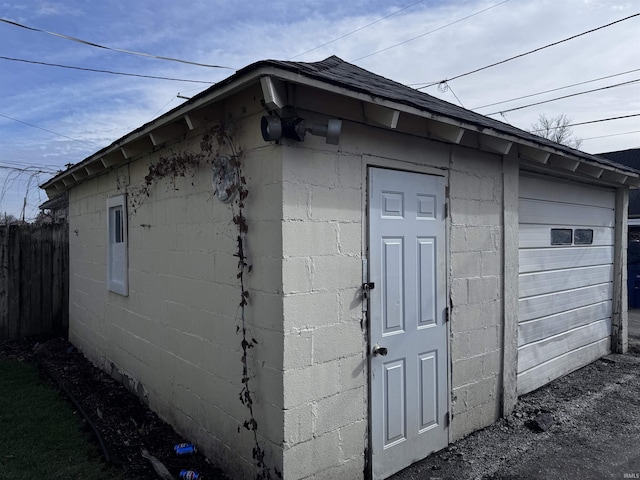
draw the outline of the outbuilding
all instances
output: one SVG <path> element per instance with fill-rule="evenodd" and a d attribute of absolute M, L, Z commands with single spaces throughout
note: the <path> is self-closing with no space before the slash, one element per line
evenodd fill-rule
<path fill-rule="evenodd" d="M 68 193 L 70 240 L 70 339 L 92 362 L 123 379 L 155 410 L 235 478 L 248 478 L 258 470 L 291 479 L 383 479 L 510 412 L 519 396 L 609 353 L 626 351 L 626 228 L 628 188 L 640 185 L 639 173 L 608 160 L 560 145 L 459 107 L 331 57 L 316 63 L 265 60 L 251 65 L 49 180 L 43 187 L 51 199 Z"/>

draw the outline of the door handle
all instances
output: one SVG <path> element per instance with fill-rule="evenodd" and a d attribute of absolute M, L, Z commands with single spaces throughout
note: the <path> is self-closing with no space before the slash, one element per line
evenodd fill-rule
<path fill-rule="evenodd" d="M 387 348 L 383 347 L 378 344 L 375 344 L 372 350 L 373 357 L 378 355 L 382 356 L 386 356 L 388 352 Z"/>

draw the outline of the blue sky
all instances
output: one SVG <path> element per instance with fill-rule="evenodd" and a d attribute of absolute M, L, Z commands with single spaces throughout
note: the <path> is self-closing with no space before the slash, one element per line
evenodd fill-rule
<path fill-rule="evenodd" d="M 218 69 L 158 60 L 97 48 L 0 22 L 0 56 L 80 67 L 211 82 L 219 81 L 243 66 L 265 58 L 315 61 L 335 55 L 388 78 L 410 85 L 446 79 L 640 12 L 640 1 L 557 0 L 379 1 L 223 1 L 111 0 L 107 2 L 80 1 L 0 1 L 0 18 L 116 48 L 229 67 Z M 204 84 L 136 78 L 0 60 L 0 210 L 20 217 L 26 197 L 25 218 L 33 218 L 46 195 L 36 187 L 68 163 L 76 163 L 125 134 L 179 104 L 177 94 L 192 96 L 208 86 Z M 484 71 L 451 81 L 447 92 L 431 86 L 424 92 L 472 108 L 640 68 L 640 16 L 607 28 Z M 541 113 L 552 116 L 564 113 L 576 123 L 640 113 L 640 82 L 498 115 L 492 117 L 528 129 Z M 592 153 L 640 147 L 640 116 L 626 119 L 574 127 L 574 134 L 584 139 L 581 149 Z M 615 77 L 474 111 L 486 114 L 535 102 L 640 78 L 640 70 Z M 390 15 L 382 21 L 308 53 L 300 54 Z M 489 8 L 465 20 L 460 19 Z"/>

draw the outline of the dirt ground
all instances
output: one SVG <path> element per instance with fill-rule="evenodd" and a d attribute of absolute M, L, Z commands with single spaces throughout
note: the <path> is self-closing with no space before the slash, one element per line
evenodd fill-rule
<path fill-rule="evenodd" d="M 640 478 L 640 328 L 640 310 L 630 312 L 631 324 L 628 355 L 612 354 L 520 398 L 514 412 L 491 426 L 475 433 L 393 476 L 390 480 L 428 480 L 453 479 L 512 480 L 519 479 L 536 480 L 575 479 L 588 480 Z M 545 431 L 540 431 L 539 426 L 548 427 Z"/>
<path fill-rule="evenodd" d="M 640 310 L 631 312 L 630 347 L 627 355 L 610 355 L 520 398 L 514 412 L 491 426 L 475 433 L 393 476 L 391 480 L 498 479 L 573 479 L 640 478 Z M 68 390 L 100 431 L 112 459 L 124 472 L 126 478 L 135 480 L 158 479 L 149 463 L 140 456 L 140 449 L 145 448 L 165 464 L 175 476 L 183 467 L 199 471 L 207 480 L 224 479 L 223 474 L 199 454 L 187 458 L 176 457 L 172 446 L 185 440 L 147 408 L 136 397 L 106 374 L 93 366 L 67 342 L 60 339 L 37 344 L 33 341 L 24 343 L 0 342 L 0 356 L 36 362 Z"/>

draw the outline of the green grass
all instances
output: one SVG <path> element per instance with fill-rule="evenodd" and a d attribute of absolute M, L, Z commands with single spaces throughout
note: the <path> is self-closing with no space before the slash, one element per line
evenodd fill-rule
<path fill-rule="evenodd" d="M 38 372 L 33 365 L 0 358 L 0 480 L 43 479 L 92 480 L 121 479 L 119 472 L 107 466 L 99 455 L 98 445 L 89 438 L 89 434 L 82 430 L 81 416 L 73 411 L 70 405 L 58 391 L 40 380 Z"/>

